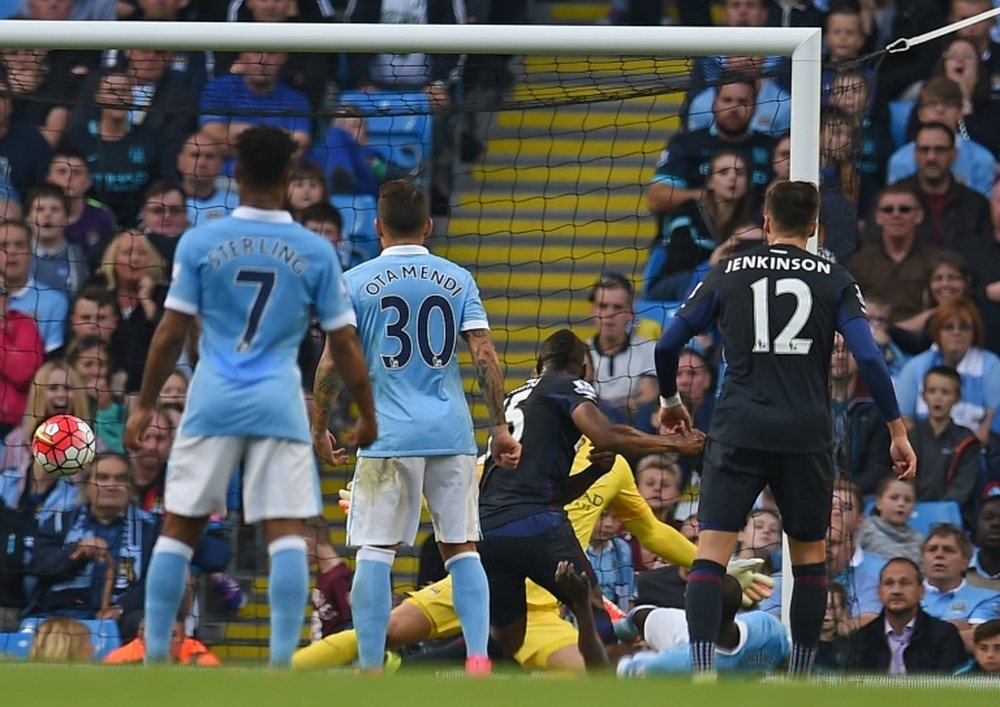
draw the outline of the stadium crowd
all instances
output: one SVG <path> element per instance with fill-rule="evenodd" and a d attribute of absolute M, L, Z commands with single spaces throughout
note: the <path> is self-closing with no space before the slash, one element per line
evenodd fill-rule
<path fill-rule="evenodd" d="M 25 617 L 113 619 L 126 643 L 141 635 L 143 581 L 162 506 L 165 467 L 198 355 L 194 340 L 162 392 L 153 425 L 141 451 L 127 451 L 121 441 L 130 401 L 139 390 L 150 341 L 161 317 L 177 241 L 187 228 L 230 214 L 239 202 L 232 157 L 238 136 L 253 125 L 280 126 L 296 140 L 300 159 L 288 190 L 288 209 L 301 224 L 334 243 L 344 270 L 374 255 L 345 234 L 332 194 L 375 195 L 381 182 L 399 175 L 422 178 L 436 211 L 447 210 L 455 151 L 472 160 L 485 149 L 472 116 L 451 110 L 463 91 L 504 92 L 512 81 L 503 57 L 478 57 L 463 66 L 453 57 L 266 53 L 5 50 L 0 53 L 0 428 L 3 440 L 0 474 L 0 631 L 15 632 Z M 830 372 L 837 473 L 828 545 L 829 601 L 818 664 L 829 670 L 859 669 L 887 673 L 1000 671 L 1000 364 L 1000 131 L 1000 28 L 987 20 L 898 56 L 867 56 L 896 37 L 910 36 L 989 10 L 991 0 L 811 0 L 789 5 L 768 0 L 723 0 L 720 15 L 727 26 L 822 26 L 826 55 L 821 136 L 820 249 L 848 268 L 867 295 L 869 323 L 886 359 L 921 467 L 915 482 L 892 480 L 885 427 L 842 342 L 835 346 Z M 595 388 L 609 418 L 658 433 L 654 343 L 641 337 L 636 303 L 682 301 L 712 265 L 761 241 L 761 202 L 768 185 L 788 177 L 789 94 L 787 65 L 777 57 L 714 57 L 695 59 L 680 132 L 671 137 L 646 193 L 657 227 L 644 273 L 606 273 L 591 291 Z M 341 21 L 449 23 L 522 20 L 526 3 L 427 1 L 407 16 L 394 0 L 330 5 L 312 0 L 154 1 L 28 0 L 17 18 L 258 22 Z M 683 609 L 687 568 L 656 555 L 609 508 L 599 517 L 585 549 L 606 599 L 626 616 L 639 605 Z M 423 92 L 433 112 L 434 155 L 412 172 L 369 142 L 363 111 L 337 103 L 339 92 L 391 89 Z M 639 492 L 657 519 L 697 542 L 699 458 L 667 454 L 630 459 Z M 63 411 L 93 422 L 100 456 L 83 479 L 47 475 L 27 448 L 38 423 Z M 317 567 L 313 640 L 351 628 L 348 567 L 335 552 L 319 520 L 310 551 Z M 694 338 L 682 356 L 676 384 L 697 428 L 708 434 L 724 367 L 721 342 L 710 335 Z M 191 566 L 224 611 L 237 612 L 247 600 L 233 577 L 227 518 L 217 518 L 200 541 Z M 779 615 L 781 517 L 764 493 L 740 535 L 737 557 L 761 559 L 778 586 L 756 609 Z M 612 1 L 608 22 L 659 23 L 661 0 Z M 299 361 L 308 382 L 319 358 L 317 331 L 304 332 Z M 703 24 L 702 3 L 678 2 L 681 20 Z"/>

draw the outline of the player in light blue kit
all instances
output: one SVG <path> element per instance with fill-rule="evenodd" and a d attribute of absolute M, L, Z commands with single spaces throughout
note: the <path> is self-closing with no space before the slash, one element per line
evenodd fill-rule
<path fill-rule="evenodd" d="M 715 668 L 721 673 L 769 672 L 774 670 L 787 658 L 790 651 L 790 639 L 787 631 L 777 618 L 765 612 L 754 611 L 736 615 L 742 601 L 742 591 L 736 579 L 726 574 L 723 578 L 723 595 L 722 620 L 716 643 Z M 687 621 L 684 610 L 641 606 L 632 610 L 627 621 L 631 621 L 653 651 L 644 651 L 622 658 L 617 667 L 619 677 L 641 677 L 649 675 L 666 675 L 689 674 L 693 671 Z"/>
<path fill-rule="evenodd" d="M 225 511 L 226 490 L 235 467 L 243 465 L 244 518 L 249 524 L 263 520 L 271 563 L 269 582 L 271 665 L 287 666 L 299 640 L 309 584 L 304 519 L 320 514 L 318 482 L 297 358 L 298 346 L 313 314 L 327 333 L 327 351 L 348 382 L 361 412 L 355 434 L 358 443 L 368 445 L 377 437 L 370 382 L 354 328 L 355 316 L 347 300 L 336 254 L 328 242 L 298 225 L 283 208 L 295 145 L 286 132 L 272 127 L 255 127 L 240 134 L 236 176 L 242 204 L 231 215 L 186 232 L 178 245 L 165 314 L 154 335 L 137 406 L 126 424 L 125 443 L 136 450 L 149 423 L 158 394 L 174 366 L 196 315 L 201 318 L 199 357 L 179 431 L 169 457 L 165 491 L 165 520 L 148 571 L 145 606 L 147 662 L 167 660 L 172 626 L 184 590 L 190 558 L 210 514 Z"/>
<path fill-rule="evenodd" d="M 398 543 L 414 544 L 419 522 L 422 495 L 426 498 L 442 557 L 454 583 L 454 601 L 467 646 L 467 673 L 478 675 L 488 674 L 489 586 L 475 544 L 480 537 L 475 439 L 472 420 L 461 379 L 456 348 L 459 335 L 467 341 L 490 417 L 493 458 L 506 467 L 514 467 L 521 449 L 507 428 L 503 412 L 504 381 L 477 286 L 470 273 L 447 260 L 430 254 L 423 244 L 432 227 L 426 195 L 404 179 L 386 183 L 380 188 L 376 229 L 383 247 L 382 255 L 350 270 L 345 277 L 375 393 L 379 438 L 359 451 L 348 521 L 348 544 L 359 548 L 351 598 L 361 670 L 381 672 L 391 603 L 390 571 Z M 324 354 L 315 378 L 313 436 L 320 458 L 336 461 L 327 429 L 327 414 L 337 389 Z"/>

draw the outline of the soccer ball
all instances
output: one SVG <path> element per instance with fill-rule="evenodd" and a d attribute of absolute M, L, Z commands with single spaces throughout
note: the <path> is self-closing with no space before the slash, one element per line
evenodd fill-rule
<path fill-rule="evenodd" d="M 32 451 L 35 459 L 47 473 L 62 476 L 72 475 L 92 462 L 96 453 L 96 440 L 92 428 L 83 420 L 70 414 L 59 414 L 46 419 L 35 431 L 32 442 Z"/>

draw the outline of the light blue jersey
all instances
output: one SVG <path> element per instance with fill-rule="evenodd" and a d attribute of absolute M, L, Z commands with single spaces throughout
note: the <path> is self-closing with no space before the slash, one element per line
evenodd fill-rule
<path fill-rule="evenodd" d="M 379 435 L 375 443 L 359 452 L 359 456 L 376 457 L 432 456 L 477 454 L 473 424 L 463 388 L 456 353 L 460 332 L 488 328 L 488 321 L 472 274 L 451 262 L 433 255 L 423 246 L 402 245 L 385 248 L 380 256 L 348 271 L 344 277 L 357 317 L 359 333 L 372 383 Z"/>
<path fill-rule="evenodd" d="M 721 673 L 769 672 L 777 668 L 790 652 L 790 642 L 787 631 L 778 619 L 762 611 L 755 611 L 737 615 L 735 622 L 740 632 L 740 643 L 732 650 L 716 649 L 716 670 Z M 693 670 L 690 645 L 683 641 L 661 652 L 644 651 L 623 659 L 618 666 L 618 676 L 623 677 L 642 677 L 648 675 L 690 674 Z"/>
<path fill-rule="evenodd" d="M 234 436 L 269 437 L 311 442 L 296 353 L 313 314 L 325 332 L 354 324 L 354 315 L 346 298 L 341 270 L 331 244 L 293 221 L 289 213 L 240 206 L 231 215 L 187 231 L 177 246 L 172 283 L 164 306 L 185 314 L 201 316 L 200 360 L 193 377 L 180 432 L 189 436 Z"/>

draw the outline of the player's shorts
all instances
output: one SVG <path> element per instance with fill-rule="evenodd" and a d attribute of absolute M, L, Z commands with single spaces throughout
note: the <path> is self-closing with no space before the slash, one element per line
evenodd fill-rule
<path fill-rule="evenodd" d="M 834 473 L 832 453 L 828 451 L 804 453 L 773 452 L 734 447 L 709 439 L 705 449 L 699 504 L 699 524 L 702 529 L 737 532 L 746 524 L 747 516 L 763 488 L 769 484 L 781 515 L 783 530 L 791 538 L 806 542 L 825 539 L 829 523 Z"/>
<path fill-rule="evenodd" d="M 455 635 L 460 632 L 461 626 L 453 604 L 453 586 L 450 577 L 444 579 L 424 587 L 417 591 L 410 594 L 404 601 L 418 608 L 428 620 L 431 626 L 431 632 L 426 638 L 431 639 L 441 638 Z"/>
<path fill-rule="evenodd" d="M 394 546 L 401 543 L 411 545 L 415 543 L 420 520 L 423 495 L 430 511 L 437 542 L 456 543 L 476 542 L 480 536 L 478 501 L 479 490 L 474 455 L 378 458 L 359 457 L 353 479 L 351 505 L 347 521 L 347 544 L 356 547 L 367 545 Z"/>
<path fill-rule="evenodd" d="M 577 628 L 561 617 L 557 608 L 543 609 L 528 608 L 527 615 L 527 628 L 523 644 L 513 657 L 523 667 L 535 669 L 547 669 L 550 656 L 565 647 L 578 645 L 578 633 Z"/>
<path fill-rule="evenodd" d="M 189 436 L 178 433 L 171 450 L 167 466 L 164 501 L 166 511 L 180 516 L 199 517 L 226 512 L 226 495 L 230 480 L 236 468 L 241 466 L 243 471 L 243 515 L 247 524 L 269 519 L 313 517 L 321 513 L 319 481 L 311 444 L 292 440 L 260 437 L 220 436 Z"/>
<path fill-rule="evenodd" d="M 583 572 L 596 584 L 594 573 L 569 523 L 562 522 L 546 532 L 526 536 L 486 535 L 479 545 L 479 552 L 489 580 L 490 592 L 490 615 L 492 625 L 502 627 L 511 624 L 527 614 L 525 579 L 530 579 L 548 591 L 563 603 L 569 605 L 570 601 L 554 583 L 555 571 L 560 561 L 571 561 L 577 572 Z"/>

